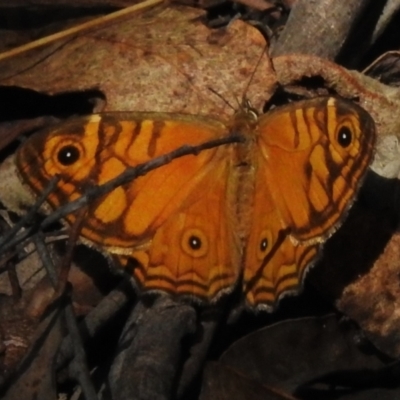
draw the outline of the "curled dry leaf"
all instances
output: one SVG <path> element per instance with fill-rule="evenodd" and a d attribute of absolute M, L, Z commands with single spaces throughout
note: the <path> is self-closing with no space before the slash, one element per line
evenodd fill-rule
<path fill-rule="evenodd" d="M 125 325 L 116 354 L 110 372 L 109 379 L 112 398 L 119 399 L 138 399 L 142 398 L 155 399 L 160 399 L 172 397 L 174 381 L 180 365 L 179 361 L 181 357 L 181 343 L 184 338 L 196 331 L 196 313 L 193 307 L 177 302 L 166 296 L 159 296 L 150 307 L 146 301 L 141 301 L 131 313 Z"/>
<path fill-rule="evenodd" d="M 356 100 L 364 108 L 371 114 L 375 121 L 377 128 L 377 132 L 379 136 L 397 134 L 400 130 L 400 120 L 394 117 L 398 113 L 400 106 L 400 93 L 398 89 L 382 84 L 376 80 L 362 74 L 356 71 L 351 71 L 334 63 L 315 56 L 299 54 L 293 54 L 274 58 L 273 63 L 277 76 L 278 82 L 283 86 L 289 86 L 300 82 L 306 78 L 322 78 L 325 87 L 343 97 Z"/>
<path fill-rule="evenodd" d="M 8 378 L 10 374 L 14 372 L 15 368 L 19 363 L 21 359 L 25 354 L 30 344 L 30 339 L 37 326 L 37 321 L 25 315 L 23 309 L 18 305 L 14 304 L 13 298 L 8 297 L 8 298 L 1 296 L 0 309 L 1 324 L 0 328 L 1 336 L 1 351 L 0 374 L 0 385 Z"/>
<path fill-rule="evenodd" d="M 19 175 L 17 171 L 15 161 L 12 156 L 10 157 L 0 164 L 0 171 L 1 181 L 0 185 L 1 201 L 6 206 L 8 210 L 12 211 L 18 214 L 24 213 L 29 206 L 33 206 L 36 200 L 32 193 L 24 183 L 19 179 Z"/>
<path fill-rule="evenodd" d="M 284 87 L 299 84 L 306 79 L 313 78 L 323 79 L 325 88 L 343 97 L 357 100 L 372 116 L 376 124 L 378 136 L 377 151 L 378 156 L 373 163 L 371 168 L 379 174 L 385 177 L 391 177 L 400 174 L 400 167 L 397 173 L 393 170 L 398 163 L 398 150 L 393 144 L 400 136 L 400 120 L 397 116 L 400 112 L 400 89 L 385 85 L 374 79 L 355 71 L 348 70 L 332 62 L 314 56 L 297 54 L 275 57 L 273 62 L 279 83 Z M 387 151 L 387 145 L 392 146 L 391 151 Z M 392 136 L 389 141 L 385 136 Z"/>
<path fill-rule="evenodd" d="M 400 86 L 400 51 L 390 51 L 385 53 L 379 57 L 370 64 L 363 72 L 364 74 L 374 78 L 385 84 L 396 87 Z M 400 8 L 400 2 L 399 5 Z"/>
<path fill-rule="evenodd" d="M 389 225 L 390 218 L 386 217 L 386 227 L 382 225 L 383 214 L 371 215 L 364 214 L 355 218 L 362 219 L 362 227 L 358 223 L 358 231 L 344 235 L 340 234 L 333 240 L 326 245 L 324 262 L 310 273 L 310 278 L 325 295 L 332 299 L 337 299 L 336 304 L 339 310 L 357 322 L 365 334 L 375 346 L 392 358 L 398 358 L 400 354 L 400 344 L 398 334 L 400 327 L 399 311 L 400 307 L 399 277 L 400 273 L 400 235 L 393 232 Z M 371 267 L 367 259 L 376 259 L 378 254 L 384 252 Z M 330 256 L 339 252 L 343 254 L 340 261 Z M 356 228 L 357 225 L 352 215 L 350 223 Z M 368 232 L 374 232 L 373 236 Z"/>
<path fill-rule="evenodd" d="M 222 398 L 241 398 L 258 399 L 257 394 L 263 390 L 264 398 L 271 399 L 289 399 L 299 386 L 318 377 L 337 371 L 353 371 L 379 368 L 385 364 L 372 352 L 363 352 L 357 345 L 358 330 L 352 322 L 340 320 L 335 316 L 329 315 L 320 318 L 310 317 L 285 321 L 255 331 L 235 342 L 221 357 L 218 364 L 232 371 L 229 375 L 221 368 L 214 367 L 216 374 L 207 373 L 203 377 L 203 389 L 204 399 Z M 343 386 L 326 385 L 326 390 L 321 384 L 315 392 L 304 398 L 327 398 L 339 396 Z M 378 398 L 385 398 L 387 392 L 383 389 L 379 394 Z M 242 397 L 235 397 L 234 389 L 240 390 Z M 367 398 L 368 392 L 364 392 L 363 400 Z M 351 386 L 351 380 L 347 380 L 348 387 Z M 231 382 L 232 379 L 238 379 L 238 382 Z"/>
<path fill-rule="evenodd" d="M 246 94 L 255 108 L 260 109 L 271 94 L 277 83 L 265 52 L 266 46 L 265 40 L 256 28 L 237 20 L 226 28 L 214 31 L 206 27 L 202 19 L 205 12 L 187 7 L 156 7 L 130 19 L 84 33 L 29 54 L 1 62 L 0 85 L 14 85 L 50 94 L 72 91 L 80 91 L 97 88 L 107 96 L 106 110 L 183 112 L 209 115 L 219 117 L 232 115 L 232 111 L 210 88 L 236 107 L 243 95 L 258 62 L 258 67 Z"/>
<path fill-rule="evenodd" d="M 379 145 L 377 146 L 373 164 L 371 168 L 381 176 L 390 179 L 395 178 L 400 179 L 400 134 L 398 135 L 390 135 L 381 137 L 379 141 Z"/>

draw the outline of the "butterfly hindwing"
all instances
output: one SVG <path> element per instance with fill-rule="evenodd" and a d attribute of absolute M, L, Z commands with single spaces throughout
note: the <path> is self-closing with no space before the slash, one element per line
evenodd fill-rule
<path fill-rule="evenodd" d="M 134 251 L 132 255 L 135 259 L 140 260 L 140 265 L 134 272 L 136 279 L 141 287 L 148 291 L 155 291 L 162 290 L 172 294 L 183 295 L 188 298 L 208 301 L 218 298 L 219 294 L 230 290 L 238 279 L 240 262 L 240 249 L 239 242 L 235 233 L 235 217 L 230 207 L 227 196 L 230 182 L 228 178 L 230 167 L 228 157 L 210 169 L 208 174 L 190 193 L 178 211 L 170 216 L 157 230 L 148 248 L 144 251 Z"/>
<path fill-rule="evenodd" d="M 252 223 L 245 253 L 243 280 L 243 289 L 247 305 L 251 307 L 255 307 L 272 311 L 282 296 L 287 293 L 294 293 L 299 291 L 305 272 L 317 255 L 318 245 L 301 245 L 294 243 L 290 236 L 290 227 L 285 225 L 277 211 L 277 205 L 272 198 L 269 188 L 265 183 L 265 171 L 260 167 L 257 172 L 256 187 L 254 193 L 254 202 Z"/>

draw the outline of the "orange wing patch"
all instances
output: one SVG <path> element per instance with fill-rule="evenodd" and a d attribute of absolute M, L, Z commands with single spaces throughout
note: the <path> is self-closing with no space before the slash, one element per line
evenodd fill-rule
<path fill-rule="evenodd" d="M 211 175 L 207 175 L 207 179 L 203 179 L 189 195 L 177 213 L 173 214 L 157 230 L 146 251 L 133 251 L 132 256 L 141 261 L 141 266 L 134 271 L 135 276 L 140 286 L 149 290 L 161 290 L 195 299 L 210 300 L 217 298 L 221 293 L 231 290 L 239 276 L 240 258 L 240 244 L 234 228 L 235 224 L 235 216 L 230 213 L 226 195 L 228 183 L 229 165 L 227 160 L 214 167 Z"/>
<path fill-rule="evenodd" d="M 278 108 L 256 120 L 253 111 L 244 109 L 226 123 L 198 116 L 156 113 L 109 113 L 72 120 L 52 129 L 33 135 L 17 152 L 16 161 L 23 180 L 39 195 L 54 175 L 61 176 L 57 188 L 47 199 L 51 207 L 56 208 L 83 195 L 88 188 L 108 182 L 129 168 L 166 154 L 184 145 L 199 145 L 218 138 L 227 138 L 233 133 L 243 135 L 243 143 L 226 145 L 176 159 L 95 200 L 90 204 L 81 232 L 82 240 L 116 256 L 124 267 L 132 266 L 131 259 L 137 260 L 132 273 L 142 291 L 160 291 L 196 300 L 212 301 L 233 288 L 239 277 L 243 274 L 243 289 L 248 306 L 271 310 L 286 293 L 297 292 L 301 287 L 307 269 L 315 260 L 320 246 L 339 226 L 352 202 L 372 157 L 375 135 L 373 120 L 365 111 L 351 102 L 330 98 L 317 98 Z M 75 216 L 69 215 L 65 220 L 73 224 Z"/>

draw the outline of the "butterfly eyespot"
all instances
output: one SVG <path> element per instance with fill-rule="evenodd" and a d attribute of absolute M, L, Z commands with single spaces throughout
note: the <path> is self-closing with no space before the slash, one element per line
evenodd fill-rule
<path fill-rule="evenodd" d="M 79 149 L 75 146 L 71 145 L 66 145 L 59 150 L 57 154 L 57 158 L 60 164 L 64 166 L 68 166 L 74 164 L 80 157 L 80 153 Z"/>
<path fill-rule="evenodd" d="M 199 237 L 192 235 L 189 239 L 189 246 L 194 250 L 199 250 L 201 248 L 202 244 L 201 239 Z"/>
<path fill-rule="evenodd" d="M 192 257 L 198 258 L 203 256 L 207 254 L 208 250 L 208 241 L 206 236 L 201 230 L 197 229 L 189 229 L 183 234 L 181 244 L 183 249 L 185 253 Z"/>
<path fill-rule="evenodd" d="M 257 250 L 257 257 L 259 260 L 263 260 L 270 250 L 270 244 L 273 243 L 273 239 L 271 236 L 271 232 L 267 230 L 265 230 L 260 234 L 259 239 L 259 244 Z"/>
<path fill-rule="evenodd" d="M 351 144 L 352 140 L 352 133 L 350 129 L 346 126 L 342 126 L 339 130 L 337 136 L 337 140 L 340 146 L 344 148 L 348 147 Z"/>
<path fill-rule="evenodd" d="M 263 238 L 260 243 L 260 250 L 261 252 L 265 252 L 265 251 L 268 247 L 268 239 L 264 238 Z"/>

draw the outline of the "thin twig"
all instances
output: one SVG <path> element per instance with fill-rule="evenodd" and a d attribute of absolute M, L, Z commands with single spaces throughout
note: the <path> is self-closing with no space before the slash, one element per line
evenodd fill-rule
<path fill-rule="evenodd" d="M 62 262 L 59 273 L 56 291 L 56 294 L 61 295 L 64 293 L 66 286 L 74 252 L 74 249 L 79 238 L 80 233 L 83 222 L 87 211 L 86 207 L 81 209 L 77 213 L 77 217 L 70 230 L 69 238 L 67 244 L 67 250 Z"/>
<path fill-rule="evenodd" d="M 52 286 L 56 289 L 57 283 L 57 273 L 55 269 L 52 261 L 47 249 L 45 245 L 44 236 L 44 232 L 40 231 L 33 237 L 33 241 L 35 245 L 37 253 L 39 254 L 40 258 L 48 276 Z"/>
<path fill-rule="evenodd" d="M 371 38 L 371 45 L 375 43 L 381 36 L 391 22 L 395 18 L 398 13 L 400 9 L 400 0 L 388 0 L 377 23 Z"/>
<path fill-rule="evenodd" d="M 28 221 L 32 220 L 37 213 L 40 208 L 45 201 L 47 197 L 55 188 L 59 180 L 59 176 L 54 176 L 50 181 L 42 193 L 39 197 L 34 205 L 30 208 L 29 212 L 8 231 L 0 240 L 0 253 L 5 251 L 16 244 L 15 242 L 12 246 L 5 246 L 12 240 Z M 30 234 L 30 230 L 28 229 L 20 235 L 22 238 L 18 243 L 22 241 L 26 237 Z"/>
<path fill-rule="evenodd" d="M 0 61 L 17 55 L 32 49 L 40 47 L 55 41 L 89 29 L 114 20 L 127 15 L 162 3 L 165 0 L 148 0 L 141 3 L 130 6 L 118 11 L 85 23 L 45 37 L 7 51 L 0 54 Z"/>

